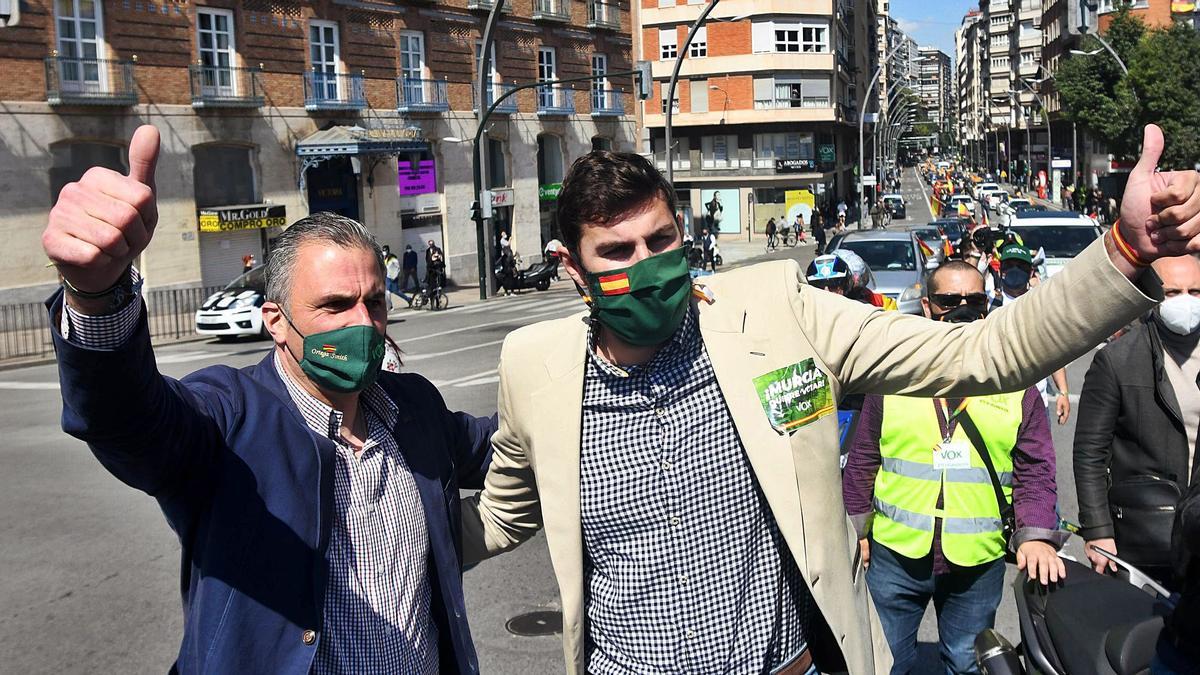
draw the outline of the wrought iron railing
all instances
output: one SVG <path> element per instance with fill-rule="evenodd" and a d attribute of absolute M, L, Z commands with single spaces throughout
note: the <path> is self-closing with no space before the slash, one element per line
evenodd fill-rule
<path fill-rule="evenodd" d="M 614 2 L 608 2 L 604 0 L 589 0 L 588 7 L 588 28 L 597 29 L 609 29 L 616 30 L 620 28 L 620 13 L 619 6 Z"/>
<path fill-rule="evenodd" d="M 396 79 L 397 97 L 397 112 L 437 112 L 449 110 L 447 90 L 447 84 L 445 80 L 438 80 L 400 77 Z"/>
<path fill-rule="evenodd" d="M 552 85 L 546 85 L 536 89 L 539 115 L 570 115 L 575 113 L 574 96 L 574 90 Z"/>
<path fill-rule="evenodd" d="M 540 20 L 564 22 L 570 22 L 570 15 L 569 0 L 534 0 L 534 3 L 532 16 L 533 20 Z"/>
<path fill-rule="evenodd" d="M 197 108 L 262 107 L 264 99 L 257 76 L 261 71 L 257 68 L 240 68 L 194 64 L 189 66 L 192 107 Z"/>
<path fill-rule="evenodd" d="M 319 110 L 358 110 L 367 108 L 363 74 L 350 74 L 332 73 L 313 70 L 305 73 L 304 85 L 306 109 L 310 111 Z"/>
<path fill-rule="evenodd" d="M 614 90 L 600 89 L 593 89 L 591 93 L 591 114 L 594 116 L 617 116 L 625 114 L 623 98 L 623 92 Z"/>
<path fill-rule="evenodd" d="M 103 59 L 72 58 L 55 55 L 45 58 L 46 101 L 52 105 L 93 105 L 130 106 L 137 104 L 137 94 L 134 81 L 134 62 Z"/>
<path fill-rule="evenodd" d="M 506 94 L 514 89 L 516 85 L 499 83 L 492 83 L 486 93 L 486 102 L 485 107 L 491 105 L 497 98 Z M 503 100 L 496 108 L 493 114 L 514 114 L 518 112 L 517 97 L 514 95 Z M 475 87 L 472 87 L 472 94 L 474 109 L 479 110 L 478 99 Z"/>

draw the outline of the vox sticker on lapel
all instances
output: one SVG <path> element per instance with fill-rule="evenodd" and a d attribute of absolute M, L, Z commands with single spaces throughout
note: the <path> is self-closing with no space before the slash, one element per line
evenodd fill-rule
<path fill-rule="evenodd" d="M 757 377 L 753 381 L 765 413 L 772 427 L 782 435 L 834 412 L 835 408 L 829 377 L 816 366 L 813 359 L 807 359 L 802 361 L 767 373 Z"/>

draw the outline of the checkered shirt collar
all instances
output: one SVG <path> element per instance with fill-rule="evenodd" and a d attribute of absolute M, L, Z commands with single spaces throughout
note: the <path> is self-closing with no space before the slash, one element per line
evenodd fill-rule
<path fill-rule="evenodd" d="M 588 333 L 588 352 L 593 362 L 602 374 L 622 378 L 629 377 L 643 371 L 652 371 L 691 354 L 700 341 L 697 311 L 693 303 L 687 311 L 681 324 L 672 336 L 655 354 L 650 361 L 644 364 L 626 367 L 622 367 L 612 363 L 603 357 L 597 349 L 598 331 L 599 322 L 595 320 L 591 322 Z"/>
<path fill-rule="evenodd" d="M 287 389 L 291 398 L 309 427 L 314 432 L 336 442 L 341 442 L 340 430 L 343 418 L 343 413 L 327 405 L 312 395 L 290 376 L 283 367 L 277 351 L 273 356 L 273 362 L 277 373 Z M 375 383 L 362 392 L 359 400 L 383 422 L 386 428 L 391 429 L 398 418 L 399 410 L 393 401 L 388 397 L 379 384 Z"/>

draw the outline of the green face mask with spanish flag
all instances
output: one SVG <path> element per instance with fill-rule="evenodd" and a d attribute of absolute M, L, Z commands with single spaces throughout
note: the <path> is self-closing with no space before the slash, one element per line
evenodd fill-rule
<path fill-rule="evenodd" d="M 689 304 L 692 284 L 688 269 L 685 250 L 681 247 L 645 259 L 629 267 L 600 273 L 585 273 L 595 318 L 624 342 L 637 346 L 652 346 L 666 341 L 675 331 L 682 321 Z"/>
<path fill-rule="evenodd" d="M 362 391 L 372 385 L 378 377 L 386 349 L 383 336 L 372 325 L 357 325 L 306 335 L 300 332 L 285 313 L 284 318 L 303 339 L 303 352 L 298 362 L 301 369 L 313 383 L 324 389 L 340 393 L 350 393 Z"/>

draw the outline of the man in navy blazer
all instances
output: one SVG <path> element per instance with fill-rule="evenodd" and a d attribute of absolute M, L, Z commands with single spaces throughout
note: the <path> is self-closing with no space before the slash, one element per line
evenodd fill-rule
<path fill-rule="evenodd" d="M 465 612 L 461 579 L 459 488 L 481 487 L 495 421 L 449 411 L 433 384 L 414 374 L 379 373 L 387 319 L 382 255 L 371 234 L 355 221 L 322 213 L 300 220 L 281 235 L 268 263 L 264 321 L 276 346 L 258 365 L 239 370 L 216 365 L 176 381 L 157 372 L 133 261 L 150 241 L 157 219 L 153 177 L 160 139 L 153 127 L 141 127 L 130 142 L 128 176 L 97 167 L 63 189 L 43 238 L 44 248 L 61 273 L 64 289 L 49 300 L 62 385 L 64 430 L 85 441 L 102 464 L 120 480 L 155 497 L 180 541 L 184 637 L 173 671 L 189 673 L 478 672 Z"/>

